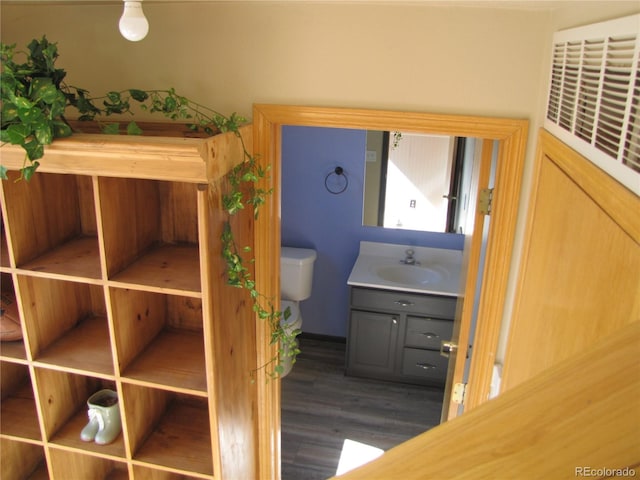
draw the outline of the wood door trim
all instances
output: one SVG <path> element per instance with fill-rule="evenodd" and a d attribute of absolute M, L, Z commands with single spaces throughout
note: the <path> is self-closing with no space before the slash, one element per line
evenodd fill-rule
<path fill-rule="evenodd" d="M 271 166 L 270 178 L 263 181 L 263 188 L 272 189 L 273 193 L 257 220 L 255 232 L 256 278 L 257 289 L 271 298 L 279 298 L 279 282 L 278 278 L 280 243 L 280 155 L 280 126 L 286 125 L 409 131 L 497 140 L 499 144 L 492 223 L 479 312 L 483 327 L 479 330 L 483 337 L 482 346 L 475 342 L 473 363 L 479 363 L 475 370 L 479 377 L 473 387 L 488 392 L 503 314 L 519 202 L 522 172 L 529 121 L 518 119 L 493 118 L 379 110 L 256 104 L 253 110 L 254 132 L 254 151 L 263 167 Z M 268 381 L 263 370 L 258 373 L 259 472 L 262 479 L 280 479 L 280 404 L 279 381 Z M 259 321 L 257 327 L 257 347 L 259 365 L 269 362 L 275 351 L 267 328 Z M 476 396 L 475 404 L 482 403 L 486 397 L 480 394 Z M 477 265 L 468 271 L 470 276 L 477 275 Z"/>

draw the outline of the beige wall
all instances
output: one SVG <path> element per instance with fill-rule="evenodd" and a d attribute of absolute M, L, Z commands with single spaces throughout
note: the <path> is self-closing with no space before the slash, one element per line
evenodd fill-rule
<path fill-rule="evenodd" d="M 422 5 L 390 5 L 223 2 L 211 3 L 151 3 L 143 5 L 151 26 L 149 36 L 139 44 L 126 41 L 118 34 L 117 25 L 122 5 L 47 6 L 15 5 L 2 3 L 2 41 L 23 44 L 45 32 L 50 40 L 58 42 L 61 54 L 59 65 L 67 69 L 70 82 L 88 89 L 95 95 L 118 88 L 165 88 L 172 85 L 185 95 L 226 112 L 236 111 L 249 116 L 253 102 L 350 106 L 524 117 L 530 117 L 536 106 L 542 61 L 550 30 L 550 17 L 547 11 L 489 10 L 474 8 L 431 7 Z"/>
<path fill-rule="evenodd" d="M 15 4 L 4 1 L 0 4 L 2 42 L 23 44 L 43 34 L 58 44 L 61 56 L 57 65 L 68 70 L 68 82 L 98 95 L 113 89 L 136 88 L 149 89 L 175 87 L 179 93 L 228 114 L 234 111 L 250 117 L 252 103 L 273 103 L 374 108 L 526 118 L 531 122 L 521 215 L 524 219 L 537 129 L 541 126 L 547 85 L 550 40 L 552 31 L 640 12 L 637 1 L 594 1 L 534 2 L 535 8 L 522 8 L 523 2 L 493 2 L 510 8 L 489 8 L 437 4 L 325 2 L 252 2 L 144 3 L 144 8 L 150 23 L 150 34 L 140 43 L 127 42 L 118 34 L 117 25 L 122 2 L 110 4 L 53 5 Z M 515 249 L 519 251 L 523 225 L 521 220 Z"/>

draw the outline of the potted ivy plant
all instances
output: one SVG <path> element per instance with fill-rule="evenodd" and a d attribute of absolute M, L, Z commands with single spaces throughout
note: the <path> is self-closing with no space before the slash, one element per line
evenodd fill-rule
<path fill-rule="evenodd" d="M 105 134 L 119 134 L 120 122 L 105 122 L 104 118 L 113 115 L 133 114 L 133 107 L 151 113 L 158 113 L 171 120 L 184 122 L 190 130 L 211 135 L 218 133 L 232 132 L 242 140 L 239 128 L 247 120 L 235 113 L 227 116 L 178 94 L 173 88 L 162 90 L 129 89 L 120 91 L 111 91 L 101 97 L 92 97 L 88 90 L 66 84 L 66 71 L 55 66 L 58 55 L 57 43 L 49 42 L 44 35 L 40 40 L 34 39 L 29 43 L 25 52 L 16 50 L 16 45 L 0 44 L 0 59 L 2 63 L 0 90 L 2 105 L 0 112 L 0 143 L 18 145 L 25 150 L 25 160 L 20 172 L 20 179 L 28 181 L 36 172 L 47 146 L 56 139 L 73 135 L 74 130 L 65 116 L 68 109 L 76 110 L 77 121 L 97 121 Z M 272 343 L 277 343 L 282 351 L 286 345 L 293 359 L 299 352 L 294 335 L 288 334 L 280 325 L 280 312 L 275 310 L 270 301 L 257 291 L 247 264 L 254 260 L 243 257 L 250 253 L 249 248 L 239 248 L 236 244 L 230 222 L 226 221 L 223 231 L 221 253 L 227 264 L 227 280 L 230 285 L 249 290 L 258 317 L 269 322 L 272 333 Z M 258 187 L 258 183 L 268 173 L 244 147 L 245 160 L 229 173 L 230 192 L 223 196 L 223 205 L 228 214 L 232 215 L 248 206 L 252 208 L 256 217 L 269 192 Z M 126 132 L 132 136 L 144 133 L 134 120 L 126 123 Z M 284 370 L 278 356 L 269 363 L 274 365 L 270 376 L 278 376 Z M 0 178 L 7 180 L 7 169 L 0 164 Z"/>

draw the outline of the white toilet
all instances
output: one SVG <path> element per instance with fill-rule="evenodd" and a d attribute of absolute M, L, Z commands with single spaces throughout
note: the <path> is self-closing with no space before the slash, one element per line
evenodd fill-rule
<path fill-rule="evenodd" d="M 311 294 L 314 263 L 317 257 L 316 251 L 312 249 L 288 247 L 282 246 L 281 251 L 281 309 L 283 313 L 280 325 L 290 334 L 297 330 L 300 331 L 302 326 L 302 319 L 299 302 L 308 299 Z M 288 350 L 285 345 L 281 363 L 284 368 L 283 377 L 289 373 L 292 367 L 291 359 L 287 356 Z M 284 313 L 288 307 L 290 314 L 288 318 L 284 319 Z"/>

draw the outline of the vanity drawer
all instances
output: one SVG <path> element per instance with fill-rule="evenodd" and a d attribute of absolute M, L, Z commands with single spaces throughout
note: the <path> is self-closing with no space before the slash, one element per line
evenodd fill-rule
<path fill-rule="evenodd" d="M 448 359 L 440 355 L 439 351 L 425 350 L 410 348 L 404 348 L 402 360 L 402 375 L 414 377 L 434 382 L 441 384 L 445 384 L 448 365 Z"/>
<path fill-rule="evenodd" d="M 449 320 L 442 320 L 429 318 L 408 316 L 405 337 L 405 345 L 410 347 L 425 348 L 439 350 L 441 340 L 451 340 L 453 326 L 453 321 Z"/>
<path fill-rule="evenodd" d="M 362 288 L 353 287 L 351 293 L 351 303 L 352 307 L 370 310 L 382 310 L 398 312 L 417 313 L 441 318 L 454 319 L 457 297 L 446 297 L 422 294 L 406 293 L 398 291 L 392 291 Z"/>

